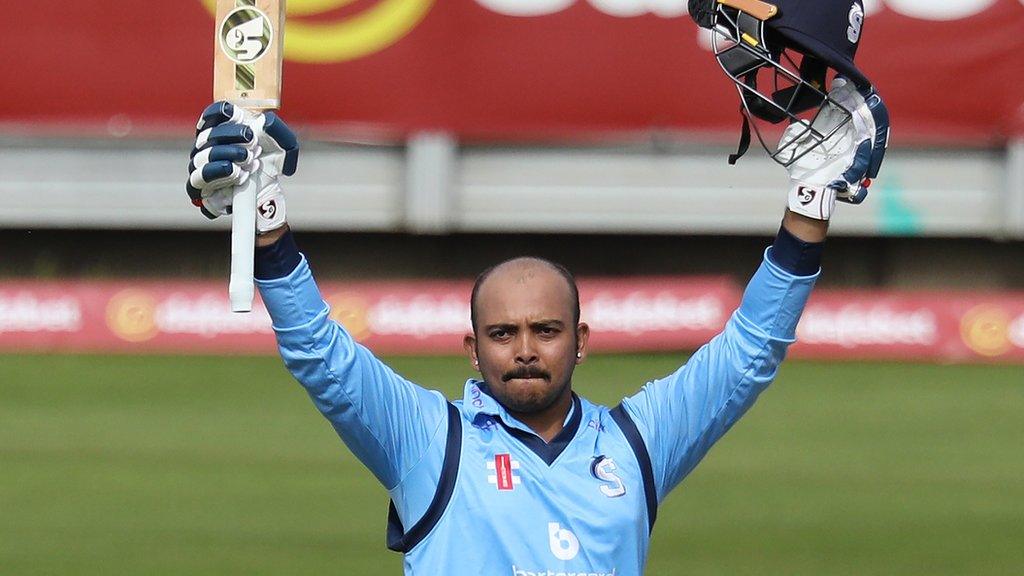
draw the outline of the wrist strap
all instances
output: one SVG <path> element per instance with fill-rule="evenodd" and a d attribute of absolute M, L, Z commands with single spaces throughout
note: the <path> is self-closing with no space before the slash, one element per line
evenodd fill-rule
<path fill-rule="evenodd" d="M 257 247 L 255 251 L 255 258 L 254 275 L 257 280 L 271 280 L 286 277 L 297 267 L 301 260 L 301 256 L 290 228 L 274 243 L 268 246 Z"/>
<path fill-rule="evenodd" d="M 815 243 L 802 241 L 783 227 L 781 227 L 769 252 L 769 257 L 772 262 L 784 270 L 797 276 L 809 276 L 819 273 L 825 242 Z"/>

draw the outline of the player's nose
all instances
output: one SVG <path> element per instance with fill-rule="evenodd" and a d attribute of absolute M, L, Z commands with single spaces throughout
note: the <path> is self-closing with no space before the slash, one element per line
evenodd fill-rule
<path fill-rule="evenodd" d="M 516 362 L 520 364 L 534 364 L 539 360 L 533 340 L 528 334 L 521 334 L 516 338 Z"/>

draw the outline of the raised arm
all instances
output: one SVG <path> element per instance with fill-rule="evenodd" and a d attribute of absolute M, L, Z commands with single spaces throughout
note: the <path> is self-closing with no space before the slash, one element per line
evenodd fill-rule
<path fill-rule="evenodd" d="M 722 332 L 694 354 L 685 365 L 669 376 L 649 383 L 638 393 L 624 400 L 623 405 L 640 430 L 651 457 L 659 499 L 663 498 L 703 457 L 715 442 L 750 408 L 758 396 L 773 380 L 790 344 L 794 342 L 797 322 L 816 279 L 822 244 L 802 242 L 784 227 L 773 246 L 767 250 L 763 262 L 747 286 L 740 306 L 733 314 Z"/>
<path fill-rule="evenodd" d="M 330 319 L 330 310 L 321 295 L 304 258 L 300 255 L 289 232 L 275 243 L 257 248 L 257 286 L 273 322 L 280 353 L 289 371 L 304 386 L 317 408 L 329 421 L 346 444 L 388 489 L 395 487 L 435 441 L 445 445 L 446 401 L 439 392 L 425 390 L 397 374 L 351 337 L 342 326 Z M 292 268 L 283 276 L 284 268 Z"/>
<path fill-rule="evenodd" d="M 263 188 L 258 194 L 257 226 L 256 283 L 272 320 L 282 359 L 350 449 L 388 489 L 394 488 L 437 439 L 443 448 L 446 428 L 446 401 L 440 393 L 426 390 L 402 378 L 355 341 L 340 325 L 330 319 L 330 312 L 286 224 L 285 199 L 277 180 L 280 175 L 291 175 L 297 167 L 298 144 L 292 131 L 272 113 L 254 117 L 224 102 L 210 106 L 200 119 L 187 189 L 193 201 L 210 219 L 230 212 L 230 187 L 245 181 L 253 170 L 260 170 Z"/>
<path fill-rule="evenodd" d="M 637 425 L 650 455 L 659 499 L 664 497 L 703 457 L 714 443 L 751 407 L 760 393 L 772 382 L 790 344 L 794 342 L 797 324 L 817 277 L 829 219 L 837 199 L 857 205 L 867 197 L 868 176 L 876 175 L 883 159 L 888 135 L 888 116 L 877 94 L 860 91 L 851 85 L 837 80 L 829 97 L 854 113 L 855 121 L 839 124 L 833 136 L 822 143 L 799 141 L 803 126 L 795 122 L 782 140 L 796 143 L 794 154 L 811 149 L 789 165 L 791 186 L 786 214 L 774 244 L 766 251 L 763 263 L 748 284 L 741 303 L 722 332 L 700 350 L 674 374 L 646 385 L 639 393 L 623 401 L 624 408 Z M 841 121 L 842 113 L 828 109 L 814 121 L 823 134 Z"/>

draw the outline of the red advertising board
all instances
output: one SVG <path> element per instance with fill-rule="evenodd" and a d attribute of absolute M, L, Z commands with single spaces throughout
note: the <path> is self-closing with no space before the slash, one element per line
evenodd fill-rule
<path fill-rule="evenodd" d="M 217 282 L 70 282 L 6 281 L 0 284 L 0 351 L 54 351 L 272 354 L 276 351 L 269 316 L 259 303 L 252 314 L 231 314 L 224 285 Z M 805 310 L 791 354 L 798 357 L 830 359 L 881 359 L 956 362 L 1024 362 L 1024 293 L 877 292 L 817 290 Z M 619 279 L 584 279 L 580 281 L 582 319 L 591 325 L 591 349 L 597 353 L 696 349 L 720 331 L 740 299 L 740 287 L 723 278 L 660 277 Z M 469 282 L 403 282 L 321 283 L 321 289 L 333 315 L 362 343 L 379 354 L 462 354 L 462 337 L 469 329 Z"/>
<path fill-rule="evenodd" d="M 812 295 L 798 328 L 798 343 L 791 348 L 793 356 L 846 359 L 921 359 L 949 362 L 1000 361 L 1024 362 L 1024 293 L 910 292 L 819 290 Z"/>
<path fill-rule="evenodd" d="M 627 137 L 643 131 L 684 130 L 710 137 L 733 137 L 738 129 L 737 99 L 687 14 L 685 0 L 289 0 L 283 115 L 298 127 L 321 136 L 396 139 L 421 129 L 449 130 L 468 140 L 576 140 L 603 137 Z M 85 2 L 22 2 L 0 22 L 0 45 L 7 81 L 0 110 L 0 131 L 112 136 L 185 135 L 212 94 L 213 0 L 154 2 L 107 0 L 100 4 Z M 859 64 L 877 84 L 892 109 L 894 143 L 997 144 L 1024 130 L 1024 2 L 1020 0 L 870 0 Z"/>
<path fill-rule="evenodd" d="M 55 282 L 17 281 L 0 283 L 0 350 L 23 350 L 220 353 L 274 353 L 275 348 L 270 318 L 259 302 L 250 315 L 231 313 L 224 285 L 214 282 Z M 594 328 L 591 347 L 595 352 L 697 348 L 721 329 L 738 298 L 738 289 L 725 279 L 661 278 L 654 280 L 580 280 L 582 312 Z M 321 283 L 321 290 L 332 311 L 332 318 L 344 324 L 353 336 L 376 352 L 404 354 L 462 353 L 462 337 L 469 329 L 469 282 L 417 282 Z"/>

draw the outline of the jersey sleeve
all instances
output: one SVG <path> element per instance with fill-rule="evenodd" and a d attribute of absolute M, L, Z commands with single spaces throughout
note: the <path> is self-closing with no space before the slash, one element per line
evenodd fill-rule
<path fill-rule="evenodd" d="M 257 285 L 272 320 L 280 353 L 289 371 L 305 388 L 317 408 L 328 420 L 348 447 L 373 473 L 388 490 L 394 488 L 432 445 L 446 421 L 446 400 L 439 392 L 425 390 L 397 374 L 351 337 L 344 328 L 330 318 L 330 309 L 323 299 L 304 256 L 293 271 L 280 278 L 257 280 Z"/>
<path fill-rule="evenodd" d="M 723 331 L 693 355 L 687 363 L 668 377 L 648 383 L 636 394 L 623 401 L 623 406 L 638 427 L 651 458 L 659 502 L 697 465 L 714 443 L 752 406 L 758 396 L 773 380 L 790 344 L 794 342 L 796 327 L 817 276 L 795 276 L 774 264 L 765 252 L 765 259 L 747 286 L 740 306 L 732 315 Z"/>

